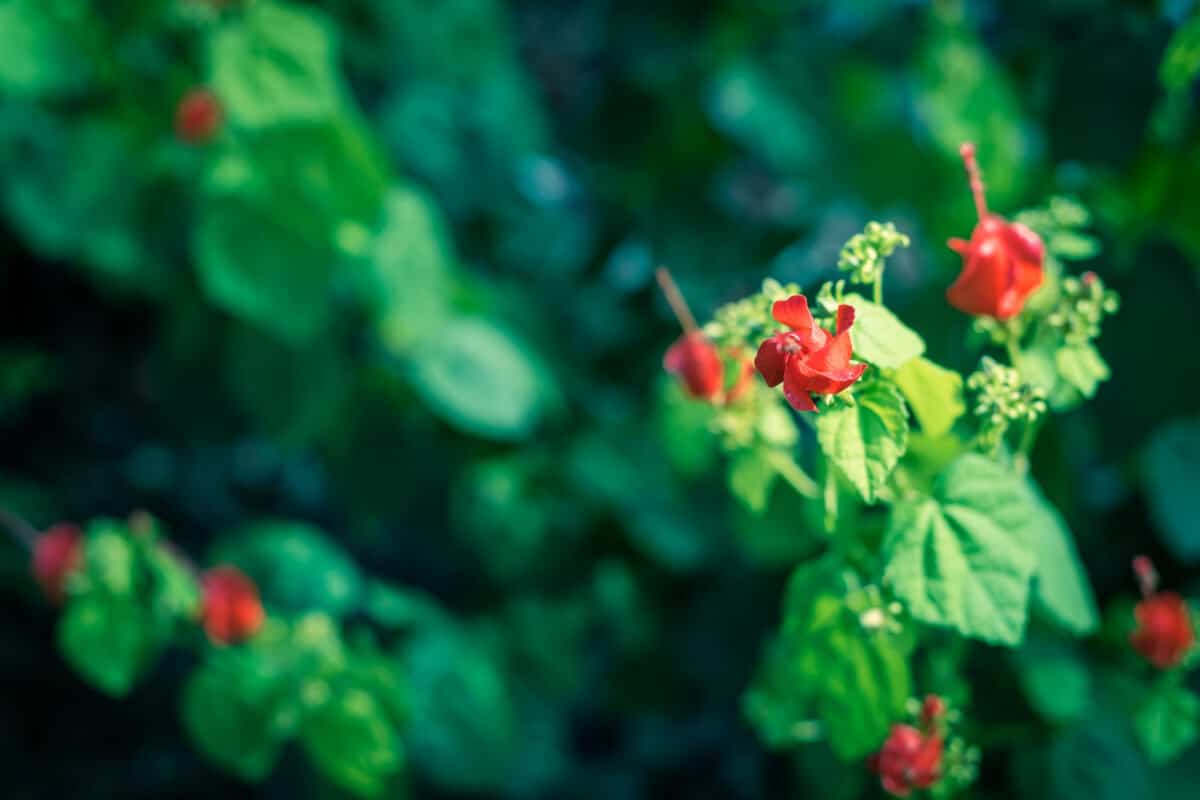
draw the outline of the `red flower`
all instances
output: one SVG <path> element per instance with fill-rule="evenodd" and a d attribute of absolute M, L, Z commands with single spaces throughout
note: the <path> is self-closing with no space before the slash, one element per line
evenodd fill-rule
<path fill-rule="evenodd" d="M 214 93 L 204 88 L 197 88 L 188 92 L 179 103 L 175 117 L 175 127 L 177 136 L 183 141 L 193 144 L 199 144 L 209 141 L 219 130 L 223 117 L 223 112 L 220 102 Z"/>
<path fill-rule="evenodd" d="M 695 398 L 710 401 L 716 401 L 724 390 L 724 365 L 716 348 L 699 330 L 682 335 L 666 352 L 663 361 L 664 368 L 670 373 L 679 377 L 687 393 Z"/>
<path fill-rule="evenodd" d="M 60 523 L 51 527 L 35 540 L 32 553 L 32 572 L 48 599 L 55 603 L 61 603 L 64 598 L 64 585 L 69 574 L 81 565 L 83 556 L 83 544 L 81 532 L 77 526 L 69 523 Z"/>
<path fill-rule="evenodd" d="M 969 175 L 979 220 L 968 242 L 954 237 L 947 245 L 965 258 L 963 271 L 947 291 L 947 299 L 955 307 L 969 314 L 992 317 L 1001 321 L 1009 319 L 1020 312 L 1029 296 L 1041 285 L 1044 277 L 1044 246 L 1037 234 L 1021 223 L 1010 223 L 1000 216 L 988 212 L 973 144 L 963 144 L 960 150 Z"/>
<path fill-rule="evenodd" d="M 243 641 L 256 633 L 263 623 L 265 615 L 256 586 L 243 572 L 233 566 L 219 566 L 207 571 L 201 579 L 203 594 L 202 623 L 209 637 L 214 643 L 227 644 Z"/>
<path fill-rule="evenodd" d="M 1130 639 L 1133 648 L 1159 669 L 1169 669 L 1180 663 L 1194 644 L 1195 636 L 1189 606 L 1181 596 L 1173 592 L 1161 592 L 1147 597 L 1135 606 L 1135 615 L 1138 625 Z"/>
<path fill-rule="evenodd" d="M 880 751 L 869 760 L 869 767 L 881 777 L 881 784 L 885 791 L 897 797 L 907 797 L 913 789 L 927 789 L 940 779 L 943 753 L 943 741 L 941 735 L 936 733 L 926 735 L 910 725 L 894 724 Z"/>
<path fill-rule="evenodd" d="M 802 294 L 773 303 L 772 314 L 775 320 L 789 327 L 790 331 L 775 334 L 760 345 L 754 364 L 769 386 L 773 387 L 783 383 L 785 397 L 797 411 L 816 411 L 816 406 L 811 397 L 812 393 L 830 395 L 843 391 L 858 380 L 866 368 L 865 364 L 851 363 L 852 345 L 849 330 L 854 320 L 854 309 L 847 305 L 839 305 L 836 317 L 836 334 L 832 335 L 815 324 L 806 299 Z"/>

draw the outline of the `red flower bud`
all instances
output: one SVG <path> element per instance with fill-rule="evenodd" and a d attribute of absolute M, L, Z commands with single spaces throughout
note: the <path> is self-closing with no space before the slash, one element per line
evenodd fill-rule
<path fill-rule="evenodd" d="M 928 731 L 945 716 L 947 709 L 947 704 L 944 699 L 934 694 L 930 694 L 925 697 L 922 704 L 920 715 L 920 722 L 923 730 Z"/>
<path fill-rule="evenodd" d="M 927 735 L 909 725 L 894 724 L 880 751 L 868 761 L 870 768 L 880 776 L 883 789 L 896 797 L 907 797 L 913 789 L 927 789 L 940 780 L 943 752 L 943 740 L 940 734 L 935 733 Z"/>
<path fill-rule="evenodd" d="M 973 144 L 963 144 L 961 152 L 968 174 L 979 220 L 969 241 L 956 238 L 948 242 L 949 247 L 964 257 L 963 271 L 947 291 L 947 300 L 955 307 L 969 314 L 992 317 L 1001 321 L 1009 319 L 1020 312 L 1029 296 L 1041 285 L 1044 277 L 1044 247 L 1038 235 L 1021 223 L 1010 223 L 1000 216 L 988 212 Z"/>
<path fill-rule="evenodd" d="M 190 144 L 201 144 L 210 140 L 219 130 L 223 117 L 223 112 L 220 102 L 214 93 L 204 87 L 190 90 L 179 102 L 175 117 L 175 127 L 178 138 Z"/>
<path fill-rule="evenodd" d="M 81 531 L 77 526 L 69 523 L 60 523 L 51 527 L 35 540 L 32 553 L 32 572 L 47 598 L 57 604 L 63 602 L 65 581 L 69 574 L 81 565 L 83 556 L 83 543 Z"/>
<path fill-rule="evenodd" d="M 202 620 L 206 633 L 213 642 L 223 644 L 240 642 L 252 636 L 263 624 L 265 615 L 256 586 L 243 572 L 233 566 L 219 566 L 205 572 L 201 579 L 203 595 Z"/>
<path fill-rule="evenodd" d="M 1195 643 L 1195 635 L 1189 606 L 1181 596 L 1173 592 L 1162 592 L 1148 597 L 1135 606 L 1136 630 L 1131 634 L 1130 641 L 1134 649 L 1159 669 L 1170 669 L 1181 662 Z"/>
<path fill-rule="evenodd" d="M 713 402 L 719 398 L 724 388 L 724 365 L 716 348 L 699 330 L 684 335 L 673 344 L 664 355 L 663 365 L 668 372 L 679 377 L 686 391 L 693 397 Z"/>
<path fill-rule="evenodd" d="M 866 364 L 851 363 L 852 345 L 849 331 L 855 318 L 854 309 L 848 305 L 838 306 L 836 321 L 836 333 L 832 335 L 815 324 L 804 295 L 795 295 L 785 300 L 775 302 L 771 311 L 775 320 L 789 327 L 790 331 L 778 333 L 761 343 L 754 364 L 769 386 L 773 387 L 783 383 L 785 397 L 797 411 L 817 411 L 810 394 L 832 395 L 841 392 L 857 381 L 866 369 Z"/>

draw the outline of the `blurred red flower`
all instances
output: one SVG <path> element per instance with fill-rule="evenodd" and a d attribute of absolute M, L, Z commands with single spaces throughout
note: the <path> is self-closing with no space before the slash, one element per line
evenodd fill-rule
<path fill-rule="evenodd" d="M 943 753 L 943 740 L 939 733 L 924 734 L 910 725 L 894 724 L 880 751 L 869 760 L 869 767 L 880 776 L 883 789 L 896 797 L 907 797 L 912 790 L 929 788 L 940 779 Z"/>
<path fill-rule="evenodd" d="M 1173 592 L 1161 592 L 1147 597 L 1135 606 L 1136 629 L 1131 635 L 1130 640 L 1133 648 L 1159 669 L 1168 669 L 1180 663 L 1195 643 L 1195 636 L 1190 609 L 1184 598 Z"/>
<path fill-rule="evenodd" d="M 217 643 L 228 644 L 243 641 L 257 632 L 264 622 L 265 614 L 257 588 L 251 579 L 234 566 L 219 566 L 205 572 L 201 579 L 203 595 L 202 620 L 205 631 L 211 640 Z"/>
<path fill-rule="evenodd" d="M 223 118 L 223 111 L 219 100 L 213 92 L 205 88 L 197 88 L 188 92 L 178 104 L 175 117 L 176 134 L 182 141 L 193 144 L 200 144 L 208 141 L 219 131 Z"/>
<path fill-rule="evenodd" d="M 48 599 L 55 603 L 61 603 L 64 598 L 64 587 L 67 576 L 81 565 L 83 556 L 83 544 L 82 533 L 76 525 L 69 523 L 59 523 L 49 528 L 35 540 L 32 553 L 32 572 Z"/>
<path fill-rule="evenodd" d="M 855 318 L 854 309 L 848 305 L 839 305 L 836 317 L 836 333 L 832 335 L 815 324 L 805 296 L 795 295 L 787 299 L 775 302 L 771 310 L 774 319 L 792 329 L 774 335 L 760 344 L 754 364 L 769 386 L 773 387 L 783 383 L 785 397 L 797 411 L 816 411 L 811 394 L 831 395 L 841 392 L 857 381 L 866 369 L 865 364 L 851 362 L 852 344 L 849 331 Z"/>
<path fill-rule="evenodd" d="M 662 363 L 666 371 L 678 377 L 689 395 L 695 398 L 712 402 L 719 398 L 724 388 L 724 365 L 716 348 L 699 330 L 682 335 L 666 352 Z"/>

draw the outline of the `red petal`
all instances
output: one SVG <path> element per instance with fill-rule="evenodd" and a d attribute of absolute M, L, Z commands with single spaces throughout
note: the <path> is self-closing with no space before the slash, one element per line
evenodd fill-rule
<path fill-rule="evenodd" d="M 1044 258 L 1044 246 L 1039 236 L 1026 226 L 1020 223 L 1012 223 L 1005 226 L 1005 243 L 1011 250 L 1014 256 L 1025 261 L 1035 262 L 1039 268 Z"/>
<path fill-rule="evenodd" d="M 664 368 L 669 372 L 679 377 L 688 393 L 696 398 L 710 400 L 716 397 L 724 389 L 724 365 L 715 347 L 699 331 L 682 337 L 673 344 L 664 355 Z"/>
<path fill-rule="evenodd" d="M 950 238 L 947 243 L 948 247 L 960 255 L 966 256 L 970 249 L 970 243 L 966 240 L 959 238 Z"/>
<path fill-rule="evenodd" d="M 755 366 L 768 385 L 772 387 L 777 386 L 784 378 L 786 356 L 780 346 L 780 337 L 775 336 L 766 340 L 760 345 L 755 358 Z"/>
<path fill-rule="evenodd" d="M 784 381 L 784 394 L 790 405 L 797 411 L 816 411 L 817 408 L 810 394 L 810 389 L 806 382 L 806 377 L 791 366 L 799 362 L 799 358 L 791 358 L 789 362 Z"/>
<path fill-rule="evenodd" d="M 838 306 L 836 320 L 836 333 L 841 334 L 852 326 L 855 320 L 856 314 L 855 309 L 849 305 L 843 304 Z"/>
<path fill-rule="evenodd" d="M 995 238 L 989 238 L 975 244 L 966 259 L 963 271 L 947 291 L 947 299 L 953 306 L 966 313 L 999 318 L 1001 301 L 1010 284 L 1009 278 L 1010 266 L 1006 251 Z"/>
<path fill-rule="evenodd" d="M 802 295 L 795 295 L 785 300 L 777 301 L 773 304 L 772 313 L 775 320 L 797 331 L 808 333 L 813 329 L 814 323 L 806 297 Z"/>

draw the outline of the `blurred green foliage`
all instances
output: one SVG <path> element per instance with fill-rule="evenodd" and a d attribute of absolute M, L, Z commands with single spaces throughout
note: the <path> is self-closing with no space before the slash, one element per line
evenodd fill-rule
<path fill-rule="evenodd" d="M 1198 592 L 1200 372 L 1189 346 L 1200 337 L 1200 226 L 1196 11 L 1192 2 L 725 2 L 634 4 L 477 0 L 133 0 L 101 7 L 76 0 L 0 0 L 0 502 L 41 525 L 152 510 L 175 546 L 205 562 L 234 561 L 258 581 L 272 620 L 249 646 L 188 652 L 163 646 L 197 602 L 177 567 L 118 522 L 93 522 L 77 596 L 58 628 L 63 653 L 100 695 L 62 665 L 52 623 L 16 547 L 1 549 L 4 790 L 9 797 L 466 797 L 859 797 L 878 790 L 828 754 L 865 755 L 914 684 L 892 649 L 844 635 L 841 616 L 795 632 L 770 643 L 789 567 L 815 551 L 825 522 L 809 508 L 790 453 L 813 437 L 768 409 L 734 419 L 686 402 L 661 374 L 661 353 L 678 333 L 651 283 L 655 264 L 670 264 L 698 317 L 757 289 L 765 275 L 811 287 L 838 276 L 839 247 L 869 219 L 892 219 L 913 242 L 888 260 L 890 311 L 861 300 L 859 326 L 879 365 L 893 352 L 904 399 L 890 396 L 822 425 L 822 436 L 853 444 L 906 401 L 922 425 L 908 448 L 938 453 L 938 436 L 963 410 L 960 387 L 938 365 L 970 371 L 981 336 L 942 299 L 959 261 L 943 244 L 973 223 L 956 147 L 975 140 L 994 209 L 1029 208 L 1055 259 L 1082 260 L 1123 296 L 1099 354 L 1091 346 L 1032 354 L 1071 385 L 1047 386 L 1053 404 L 1093 403 L 1048 425 L 1033 459 L 1047 497 L 1008 487 L 1036 517 L 1016 522 L 1068 575 L 1046 585 L 1067 586 L 1084 571 L 1108 608 L 1133 591 L 1128 558 L 1149 550 L 1172 587 Z M 1200 773 L 1195 746 L 1159 770 L 1196 732 L 1194 699 L 1174 686 L 1118 687 L 1102 667 L 1124 641 L 1108 632 L 1076 651 L 1048 652 L 1035 638 L 1009 660 L 983 649 L 964 660 L 970 686 L 953 681 L 958 662 L 916 677 L 998 724 L 974 732 L 986 754 L 975 798 L 1192 798 Z M 740 698 L 763 651 L 802 646 L 812 697 L 749 693 L 744 713 L 787 744 L 811 702 L 843 713 L 844 725 L 794 758 L 767 753 L 743 718 Z M 220 134 L 203 146 L 180 143 L 173 129 L 177 101 L 195 85 L 212 88 L 225 110 Z M 1095 625 L 1085 594 L 1038 597 L 1034 614 L 1078 631 Z M 1003 640 L 1018 621 L 996 613 L 956 617 L 916 604 L 922 619 Z M 926 523 L 888 537 L 955 536 L 939 519 L 958 498 L 946 485 Z M 858 673 L 822 672 L 819 654 L 850 649 Z M 1141 707 L 1135 731 L 1113 720 L 1121 703 Z M 723 464 L 708 432 L 713 424 L 737 454 Z M 839 492 L 873 491 L 869 465 Z M 884 536 L 879 517 L 838 520 Z M 1096 218 L 1079 214 L 1050 196 L 1077 196 Z M 1078 561 L 1060 534 L 1067 523 L 1081 543 Z"/>

